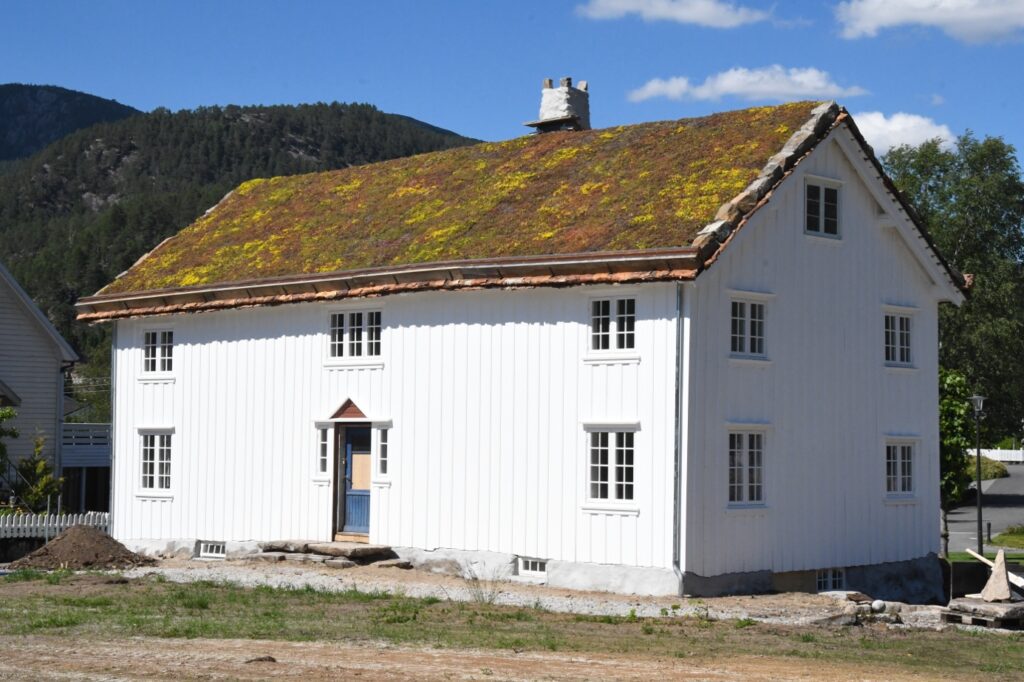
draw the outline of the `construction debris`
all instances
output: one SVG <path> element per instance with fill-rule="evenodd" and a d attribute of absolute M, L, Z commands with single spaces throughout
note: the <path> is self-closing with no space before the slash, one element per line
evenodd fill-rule
<path fill-rule="evenodd" d="M 981 598 L 986 602 L 997 602 L 1010 601 L 1012 597 L 1007 569 L 1005 559 L 1005 555 L 1003 550 L 999 550 L 989 579 L 981 593 Z"/>

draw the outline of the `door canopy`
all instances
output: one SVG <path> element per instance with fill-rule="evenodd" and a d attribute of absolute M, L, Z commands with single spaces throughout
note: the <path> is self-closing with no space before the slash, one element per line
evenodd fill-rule
<path fill-rule="evenodd" d="M 347 399 L 335 412 L 330 419 L 366 419 L 366 416 L 363 412 L 351 399 Z"/>

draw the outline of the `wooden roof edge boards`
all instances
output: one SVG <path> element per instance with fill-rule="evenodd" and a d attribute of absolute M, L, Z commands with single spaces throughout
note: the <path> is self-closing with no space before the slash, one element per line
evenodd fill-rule
<path fill-rule="evenodd" d="M 298 278 L 291 282 L 279 279 L 199 290 L 167 290 L 123 296 L 112 295 L 83 298 L 76 305 L 79 321 L 95 322 L 124 318 L 258 306 L 382 296 L 417 291 L 547 287 L 685 280 L 695 278 L 699 268 L 698 251 L 687 246 L 678 249 L 608 254 L 575 254 L 570 258 L 548 258 L 541 262 L 464 262 L 455 267 L 448 264 L 419 268 L 417 272 L 410 268 L 346 273 L 334 273 L 332 277 Z"/>

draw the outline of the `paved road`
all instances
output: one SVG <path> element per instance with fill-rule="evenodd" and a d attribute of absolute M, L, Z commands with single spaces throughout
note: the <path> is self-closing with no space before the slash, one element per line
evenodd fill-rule
<path fill-rule="evenodd" d="M 1010 525 L 1024 525 L 1024 464 L 1008 464 L 1010 477 L 983 482 L 983 523 L 991 522 L 993 537 Z M 977 544 L 976 531 L 976 507 L 973 499 L 967 504 L 956 508 L 949 514 L 950 542 L 950 551 L 962 551 L 968 548 L 975 549 Z"/>

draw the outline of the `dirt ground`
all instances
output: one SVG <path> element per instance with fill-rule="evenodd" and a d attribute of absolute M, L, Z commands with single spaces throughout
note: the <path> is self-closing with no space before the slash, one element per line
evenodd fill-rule
<path fill-rule="evenodd" d="M 269 679 L 480 680 L 815 680 L 906 680 L 923 678 L 890 670 L 867 670 L 860 666 L 815 660 L 738 657 L 710 664 L 688 662 L 684 659 L 656 659 L 622 656 L 552 653 L 430 649 L 369 644 L 194 639 L 186 640 L 139 638 L 108 641 L 48 636 L 0 637 L 0 680 L 40 680 Z M 277 662 L 245 662 L 269 655 Z"/>

